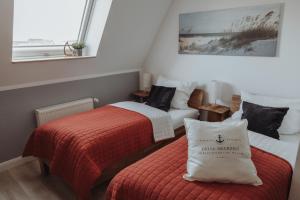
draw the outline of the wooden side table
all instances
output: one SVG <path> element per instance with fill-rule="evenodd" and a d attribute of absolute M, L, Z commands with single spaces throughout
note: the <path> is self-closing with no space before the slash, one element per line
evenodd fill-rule
<path fill-rule="evenodd" d="M 207 105 L 203 105 L 198 108 L 199 111 L 204 111 L 208 112 L 207 117 L 207 121 L 210 122 L 220 122 L 225 120 L 225 119 L 229 117 L 230 109 L 229 107 L 224 106 L 220 105 L 206 104 Z"/>
<path fill-rule="evenodd" d="M 137 91 L 132 93 L 131 95 L 134 97 L 135 101 L 139 102 L 140 103 L 144 103 L 147 99 L 149 96 L 150 92 L 146 91 L 139 90 Z"/>

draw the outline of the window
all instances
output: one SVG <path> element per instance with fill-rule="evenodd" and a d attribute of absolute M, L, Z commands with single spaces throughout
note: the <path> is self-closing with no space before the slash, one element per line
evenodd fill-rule
<path fill-rule="evenodd" d="M 67 41 L 71 43 L 76 42 L 85 42 L 86 33 L 89 23 L 90 16 L 93 8 L 94 0 L 14 0 L 14 20 L 13 43 L 13 59 L 22 59 L 30 57 L 60 56 L 64 56 L 63 47 Z"/>

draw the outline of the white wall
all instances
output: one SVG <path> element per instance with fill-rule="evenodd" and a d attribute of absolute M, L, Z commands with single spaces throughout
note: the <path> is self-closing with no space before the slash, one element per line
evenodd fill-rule
<path fill-rule="evenodd" d="M 144 70 L 156 74 L 163 74 L 172 78 L 198 81 L 200 85 L 205 85 L 211 80 L 220 80 L 235 86 L 234 90 L 228 89 L 228 93 L 225 96 L 225 101 L 230 102 L 231 93 L 238 93 L 241 88 L 249 91 L 271 95 L 295 97 L 300 97 L 300 55 L 299 51 L 300 37 L 300 28 L 299 24 L 300 14 L 300 0 L 227 0 L 175 0 L 170 8 L 169 12 L 163 24 L 150 53 L 144 64 Z M 284 2 L 285 7 L 279 57 L 274 58 L 260 57 L 241 57 L 219 56 L 178 55 L 178 37 L 179 15 L 181 13 L 221 9 L 271 3 Z"/>
<path fill-rule="evenodd" d="M 11 59 L 13 19 L 13 0 L 1 0 L 0 5 L 0 87 L 9 86 L 20 84 L 26 84 L 34 82 L 56 79 L 61 79 L 74 77 L 93 74 L 100 74 L 141 68 L 147 54 L 163 18 L 170 4 L 171 0 L 114 0 L 108 21 L 104 33 L 100 49 L 97 58 L 93 59 L 69 60 L 45 62 L 24 63 L 12 64 Z"/>

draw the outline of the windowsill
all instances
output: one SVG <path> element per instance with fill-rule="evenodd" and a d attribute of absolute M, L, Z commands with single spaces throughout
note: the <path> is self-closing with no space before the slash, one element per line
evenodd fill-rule
<path fill-rule="evenodd" d="M 36 58 L 32 57 L 33 58 L 14 58 L 12 59 L 12 63 L 19 63 L 36 62 L 42 62 L 49 61 L 66 60 L 72 60 L 81 59 L 96 58 L 96 56 L 65 56 L 59 57 L 61 56 L 58 56 L 54 57 L 40 57 Z"/>

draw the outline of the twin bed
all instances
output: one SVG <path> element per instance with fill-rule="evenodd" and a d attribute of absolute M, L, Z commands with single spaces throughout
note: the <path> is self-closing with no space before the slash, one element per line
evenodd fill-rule
<path fill-rule="evenodd" d="M 264 184 L 258 187 L 248 185 L 193 182 L 185 181 L 182 177 L 186 171 L 187 151 L 187 141 L 184 136 L 175 142 L 152 154 L 146 158 L 132 165 L 121 172 L 112 180 L 108 189 L 107 196 L 107 200 L 139 200 L 143 199 L 152 200 L 168 199 L 177 200 L 188 200 L 192 199 L 203 200 L 207 199 L 212 200 L 253 200 L 282 200 L 288 198 L 289 188 L 292 175 L 292 169 L 289 163 L 278 157 L 256 148 L 252 148 L 252 159 L 256 166 L 258 173 Z"/>
<path fill-rule="evenodd" d="M 212 183 L 194 182 L 185 181 L 182 177 L 186 170 L 187 153 L 188 147 L 186 137 L 182 138 L 132 165 L 121 172 L 112 180 L 107 192 L 107 200 L 138 200 L 142 199 L 153 200 L 165 199 L 180 200 L 197 199 L 201 200 L 205 199 L 214 200 L 239 200 L 243 199 L 248 200 L 281 200 L 288 199 L 289 193 L 295 200 L 297 197 L 297 189 L 290 192 L 290 188 L 294 170 L 296 165 L 300 135 L 292 135 L 282 136 L 280 141 L 260 134 L 249 131 L 249 138 L 251 146 L 252 155 L 252 159 L 257 169 L 259 177 L 263 180 L 263 185 L 257 187 L 249 185 Z M 239 101 L 232 101 L 236 104 L 231 106 L 233 112 L 238 110 L 240 103 Z"/>
<path fill-rule="evenodd" d="M 258 187 L 246 185 L 191 182 L 185 181 L 182 177 L 186 170 L 187 150 L 187 141 L 185 137 L 181 137 L 184 133 L 183 118 L 198 118 L 198 108 L 203 102 L 203 91 L 195 89 L 189 101 L 190 110 L 178 110 L 172 109 L 165 115 L 154 109 L 153 112 L 148 108 L 140 110 L 140 106 L 131 102 L 105 106 L 91 111 L 51 122 L 38 128 L 31 136 L 24 152 L 25 156 L 32 155 L 39 158 L 44 169 L 50 168 L 51 173 L 62 177 L 73 189 L 80 199 L 88 199 L 90 190 L 96 184 L 109 179 L 126 166 L 140 160 L 126 168 L 113 178 L 107 191 L 107 200 L 176 199 L 180 200 L 187 199 L 199 199 L 221 200 L 238 199 L 279 200 L 288 199 L 292 179 L 296 166 L 300 136 L 296 135 L 283 136 L 280 141 L 249 131 L 249 137 L 252 148 L 252 159 L 256 166 L 258 173 L 264 184 Z M 238 111 L 240 103 L 239 98 L 235 96 L 231 108 L 232 112 Z M 161 129 L 170 129 L 175 130 L 175 134 L 171 131 L 166 135 L 160 133 Z M 295 197 L 296 189 L 291 191 L 290 196 Z M 151 153 L 151 155 L 141 159 Z M 158 123 L 163 121 L 167 123 Z"/>
<path fill-rule="evenodd" d="M 203 91 L 196 89 L 192 94 L 188 103 L 190 108 L 185 110 L 179 110 L 171 109 L 168 113 L 146 105 L 133 102 L 123 102 L 106 106 L 90 111 L 67 117 L 50 122 L 37 128 L 31 136 L 22 155 L 27 156 L 35 156 L 39 158 L 42 171 L 45 173 L 51 172 L 51 174 L 61 177 L 64 181 L 68 183 L 80 199 L 89 199 L 90 192 L 93 186 L 110 179 L 119 171 L 126 166 L 156 150 L 180 137 L 184 134 L 183 119 L 187 117 L 192 118 L 197 118 L 199 113 L 196 108 L 202 105 L 203 97 Z"/>

